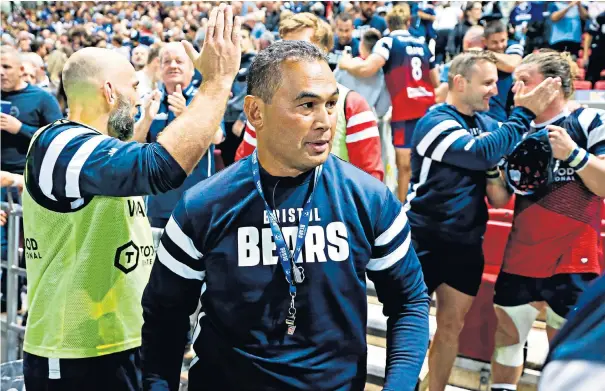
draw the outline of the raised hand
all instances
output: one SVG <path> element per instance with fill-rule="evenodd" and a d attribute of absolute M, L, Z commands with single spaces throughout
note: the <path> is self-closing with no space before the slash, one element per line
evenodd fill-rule
<path fill-rule="evenodd" d="M 514 98 L 515 106 L 525 107 L 531 111 L 537 116 L 541 114 L 559 95 L 561 92 L 561 82 L 560 78 L 556 78 L 548 77 L 531 91 L 527 92 L 523 81 L 517 81 L 512 89 L 515 93 Z"/>
<path fill-rule="evenodd" d="M 203 24 L 205 35 L 203 46 L 199 54 L 188 41 L 181 41 L 187 53 L 197 70 L 202 74 L 204 82 L 224 82 L 231 85 L 239 70 L 241 58 L 240 36 L 241 26 L 241 20 L 237 15 L 234 19 L 232 7 L 222 3 L 217 7 L 213 8 L 209 16 L 208 21 Z"/>

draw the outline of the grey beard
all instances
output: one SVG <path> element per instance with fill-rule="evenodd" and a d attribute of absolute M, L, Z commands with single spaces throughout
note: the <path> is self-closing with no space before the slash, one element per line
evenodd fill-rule
<path fill-rule="evenodd" d="M 118 98 L 118 106 L 110 115 L 108 121 L 108 128 L 110 135 L 119 139 L 119 140 L 126 141 L 132 137 L 134 130 L 134 119 L 131 115 L 131 106 L 127 101 L 120 96 Z"/>

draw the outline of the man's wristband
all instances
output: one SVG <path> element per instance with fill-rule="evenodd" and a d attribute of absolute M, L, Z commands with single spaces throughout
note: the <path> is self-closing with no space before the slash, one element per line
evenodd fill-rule
<path fill-rule="evenodd" d="M 577 172 L 578 172 L 585 168 L 589 162 L 589 158 L 590 154 L 584 149 L 576 146 L 570 155 L 565 161 L 566 165 L 567 164 Z"/>
<path fill-rule="evenodd" d="M 486 171 L 486 175 L 487 179 L 496 179 L 500 177 L 500 173 L 497 167 L 494 167 Z"/>

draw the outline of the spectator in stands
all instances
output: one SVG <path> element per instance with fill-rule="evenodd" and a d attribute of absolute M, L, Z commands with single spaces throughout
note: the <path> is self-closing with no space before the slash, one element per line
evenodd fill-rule
<path fill-rule="evenodd" d="M 564 323 L 567 316 L 575 311 L 578 298 L 587 288 L 589 282 L 603 273 L 600 250 L 600 230 L 605 188 L 605 110 L 581 108 L 571 113 L 567 110 L 567 102 L 573 95 L 574 65 L 568 53 L 559 53 L 548 50 L 527 55 L 515 71 L 515 77 L 529 89 L 539 84 L 547 77 L 559 77 L 562 81 L 558 96 L 543 113 L 538 115 L 527 129 L 529 135 L 526 139 L 536 146 L 536 138 L 542 133 L 552 151 L 545 155 L 524 142 L 508 157 L 507 184 L 499 180 L 499 188 L 505 202 L 510 196 L 511 185 L 517 194 L 512 228 L 505 251 L 502 267 L 495 285 L 494 304 L 498 321 L 492 367 L 493 391 L 511 391 L 516 389 L 523 367 L 523 348 L 532 324 L 541 310 L 546 309 L 547 336 L 550 342 Z M 533 182 L 543 175 L 552 175 L 552 181 L 539 185 Z M 540 167 L 554 166 L 553 158 L 558 160 L 557 169 L 550 173 Z"/>
<path fill-rule="evenodd" d="M 370 105 L 374 110 L 378 118 L 383 117 L 388 111 L 391 104 L 390 96 L 386 87 L 384 76 L 382 69 L 371 77 L 355 77 L 346 71 L 336 68 L 335 75 L 337 82 L 350 89 L 355 89 Z M 371 28 L 364 32 L 359 48 L 360 54 L 360 58 L 365 59 L 371 55 L 373 49 L 377 43 L 382 37 L 379 31 Z"/>
<path fill-rule="evenodd" d="M 370 28 L 374 28 L 383 34 L 388 27 L 385 19 L 376 14 L 377 1 L 360 1 L 361 16 L 354 21 L 354 26 L 356 30 L 356 34 L 353 36 L 360 37 L 364 31 Z"/>
<path fill-rule="evenodd" d="M 484 264 L 482 243 L 487 221 L 486 196 L 494 206 L 503 206 L 506 202 L 486 179 L 486 172 L 492 168 L 519 143 L 531 121 L 545 110 L 557 94 L 557 81 L 550 79 L 528 93 L 518 88 L 515 103 L 518 107 L 513 110 L 510 120 L 500 126 L 497 122 L 482 112 L 487 111 L 490 97 L 496 95 L 497 70 L 495 57 L 489 52 L 471 51 L 455 57 L 449 72 L 449 91 L 447 103 L 431 110 L 418 121 L 413 139 L 412 160 L 413 173 L 407 200 L 408 216 L 412 229 L 412 240 L 422 266 L 425 280 L 430 294 L 437 294 L 437 331 L 431 344 L 429 355 L 429 390 L 444 391 L 458 350 L 458 338 L 464 324 L 464 318 L 471 306 L 481 283 Z M 489 136 L 483 137 L 483 132 L 489 132 Z"/>
<path fill-rule="evenodd" d="M 530 29 L 535 29 L 537 24 L 542 31 L 544 28 L 544 19 L 545 5 L 543 2 L 533 1 L 521 1 L 516 3 L 509 15 L 509 26 L 510 24 L 509 35 L 525 47 L 527 35 Z M 527 42 L 534 47 L 535 45 L 531 42 Z"/>
<path fill-rule="evenodd" d="M 36 85 L 36 70 L 34 64 L 26 58 L 22 58 L 22 67 L 23 71 L 21 73 L 21 80 L 30 85 Z"/>
<path fill-rule="evenodd" d="M 433 5 L 428 2 L 424 2 L 423 6 L 417 2 L 410 2 L 411 14 L 411 19 L 409 31 L 413 36 L 424 38 L 427 45 L 431 39 L 436 39 L 437 37 L 436 32 L 433 26 L 436 19 L 436 13 Z"/>
<path fill-rule="evenodd" d="M 446 49 L 449 36 L 461 18 L 463 13 L 459 6 L 455 5 L 450 1 L 446 2 L 438 2 L 438 3 L 435 9 L 436 19 L 433 26 L 437 33 L 435 48 L 435 60 L 436 64 L 443 64 L 446 59 Z"/>
<path fill-rule="evenodd" d="M 588 12 L 586 7 L 578 0 L 564 2 L 549 2 L 548 9 L 552 22 L 551 31 L 548 43 L 552 49 L 561 52 L 566 51 L 572 54 L 576 58 L 580 49 L 583 29 L 583 21 L 588 20 Z"/>
<path fill-rule="evenodd" d="M 10 102 L 9 112 L 2 111 L 0 125 L 2 132 L 2 155 L 1 160 L 2 170 L 18 174 L 22 174 L 25 167 L 25 156 L 32 136 L 39 128 L 63 117 L 57 102 L 52 95 L 33 85 L 29 85 L 21 79 L 23 67 L 19 54 L 14 48 L 4 46 L 0 49 L 1 57 L 1 74 L 2 100 Z"/>
<path fill-rule="evenodd" d="M 485 47 L 484 28 L 478 24 L 469 28 L 463 39 L 463 53 L 465 53 L 472 49 L 476 49 L 483 50 Z M 440 83 L 439 87 L 435 89 L 436 99 L 436 103 L 440 103 L 445 102 L 449 90 L 448 83 L 448 76 L 452 61 L 444 64 L 440 72 L 440 77 L 439 79 Z"/>
<path fill-rule="evenodd" d="M 348 161 L 381 181 L 384 175 L 384 169 L 382 163 L 380 139 L 375 115 L 369 105 L 360 94 L 339 84 L 340 93 L 337 108 L 338 118 L 332 144 L 331 152 L 342 159 Z M 301 40 L 313 43 L 319 47 L 327 54 L 333 45 L 333 39 L 332 30 L 328 24 L 313 14 L 309 13 L 301 13 L 281 20 L 279 34 L 285 40 Z M 238 154 L 240 158 L 251 154 L 256 146 L 256 132 L 249 122 L 246 125 L 246 132 Z"/>
<path fill-rule="evenodd" d="M 37 86 L 42 89 L 48 92 L 52 93 L 50 81 L 46 73 L 45 65 L 43 59 L 36 53 L 30 52 L 32 53 L 25 53 L 21 55 L 23 65 L 29 64 L 33 68 L 34 74 L 33 83 L 29 83 Z"/>
<path fill-rule="evenodd" d="M 264 1 L 265 13 L 265 23 L 264 23 L 266 27 L 269 32 L 277 32 L 279 27 L 280 17 L 280 2 L 276 1 Z"/>
<path fill-rule="evenodd" d="M 242 57 L 240 67 L 240 71 L 237 76 L 232 87 L 232 95 L 228 102 L 224 118 L 226 139 L 220 144 L 221 156 L 226 167 L 235 161 L 235 154 L 237 149 L 242 141 L 246 119 L 243 111 L 244 99 L 247 93 L 247 73 L 250 65 L 256 56 L 256 53 L 253 40 L 251 36 L 252 30 L 248 25 L 242 25 L 240 42 L 242 50 Z"/>
<path fill-rule="evenodd" d="M 147 65 L 149 54 L 149 48 L 145 45 L 139 45 L 132 50 L 131 62 L 135 68 L 136 71 L 140 71 Z"/>
<path fill-rule="evenodd" d="M 157 86 L 160 76 L 160 48 L 156 46 L 149 50 L 145 67 L 135 73 L 139 84 L 137 88 L 140 97 L 143 97 L 158 87 Z"/>
<path fill-rule="evenodd" d="M 345 12 L 341 12 L 336 19 L 336 27 L 335 31 L 336 33 L 334 41 L 334 46 L 329 55 L 328 60 L 333 70 L 336 67 L 343 51 L 347 46 L 351 48 L 351 55 L 356 58 L 359 54 L 360 39 L 353 37 L 354 26 L 353 25 L 353 19 L 351 15 Z"/>
<path fill-rule="evenodd" d="M 586 79 L 594 83 L 595 83 L 601 79 L 601 74 L 605 69 L 605 10 L 594 19 L 590 21 L 588 29 L 589 34 L 587 36 L 584 44 L 583 55 L 584 62 L 588 64 L 587 68 Z"/>
<path fill-rule="evenodd" d="M 174 42 L 166 44 L 161 51 L 160 57 L 162 84 L 159 94 L 154 92 L 144 110 L 139 112 L 135 118 L 137 122 L 133 139 L 140 142 L 156 142 L 160 133 L 185 111 L 197 92 L 197 88 L 192 83 L 194 67 L 182 44 Z M 158 195 L 150 195 L 147 201 L 147 213 L 152 227 L 159 228 L 164 228 L 176 204 L 186 190 L 214 173 L 214 146 L 211 144 L 201 160 L 181 186 Z M 221 127 L 213 139 L 213 143 L 221 142 L 223 134 Z"/>
<path fill-rule="evenodd" d="M 498 69 L 498 83 L 497 81 L 498 94 L 490 99 L 490 107 L 488 113 L 491 117 L 501 122 L 506 121 L 514 105 L 512 88 L 513 82 L 512 74 L 516 67 L 522 60 L 524 52 L 523 46 L 516 42 L 508 40 L 508 34 L 505 24 L 498 20 L 487 23 L 484 32 L 485 49 L 492 51 L 497 60 L 496 65 Z"/>
<path fill-rule="evenodd" d="M 468 2 L 464 12 L 463 20 L 457 24 L 448 37 L 447 50 L 448 54 L 453 57 L 462 51 L 462 41 L 464 36 L 469 28 L 480 23 L 482 16 L 482 3 L 478 1 Z"/>
<path fill-rule="evenodd" d="M 396 161 L 398 173 L 398 197 L 403 203 L 408 192 L 408 185 L 411 173 L 410 160 L 410 150 L 414 128 L 417 122 L 435 102 L 434 89 L 438 82 L 438 77 L 432 54 L 425 42 L 424 38 L 413 37 L 408 31 L 410 20 L 410 7 L 405 3 L 401 3 L 392 9 L 387 15 L 387 21 L 390 32 L 389 36 L 381 39 L 375 46 L 371 55 L 366 60 L 356 59 L 343 55 L 338 67 L 358 77 L 368 77 L 377 73 L 380 69 L 384 70 L 386 83 L 393 106 L 391 125 L 393 138 L 392 142 L 396 149 Z"/>

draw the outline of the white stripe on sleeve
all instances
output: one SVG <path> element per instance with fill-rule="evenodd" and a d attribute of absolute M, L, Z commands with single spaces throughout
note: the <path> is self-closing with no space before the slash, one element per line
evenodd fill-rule
<path fill-rule="evenodd" d="M 440 123 L 431 129 L 422 139 L 418 145 L 417 148 L 418 153 L 422 156 L 424 156 L 427 150 L 434 141 L 438 138 L 440 134 L 447 130 L 457 127 L 462 127 L 457 121 L 453 120 L 447 120 Z"/>
<path fill-rule="evenodd" d="M 578 117 L 578 121 L 583 131 L 585 136 L 588 137 L 588 130 L 591 124 L 594 120 L 598 113 L 596 110 L 589 108 L 585 108 L 580 114 Z"/>
<path fill-rule="evenodd" d="M 432 159 L 441 162 L 446 151 L 454 142 L 460 138 L 471 134 L 465 129 L 460 129 L 451 133 L 443 139 L 435 149 L 432 154 Z"/>
<path fill-rule="evenodd" d="M 404 242 L 396 249 L 391 253 L 381 258 L 373 258 L 367 263 L 366 269 L 373 271 L 378 271 L 387 269 L 406 256 L 409 250 L 411 239 L 410 233 L 409 232 Z"/>
<path fill-rule="evenodd" d="M 172 216 L 171 216 L 165 228 L 165 233 L 175 244 L 192 258 L 195 259 L 202 259 L 202 253 L 197 250 L 193 242 L 181 229 L 177 223 Z"/>
<path fill-rule="evenodd" d="M 80 198 L 81 194 L 79 186 L 79 178 L 83 166 L 96 147 L 103 141 L 110 138 L 109 136 L 99 135 L 91 138 L 83 144 L 74 155 L 68 165 L 66 172 L 66 180 L 65 191 L 66 197 L 75 198 Z"/>
<path fill-rule="evenodd" d="M 379 133 L 378 128 L 374 126 L 359 132 L 349 135 L 346 136 L 345 140 L 347 144 L 375 137 L 379 137 Z"/>
<path fill-rule="evenodd" d="M 66 130 L 57 135 L 50 144 L 44 155 L 40 169 L 38 184 L 43 194 L 56 202 L 56 198 L 52 195 L 53 183 L 53 171 L 59 156 L 67 144 L 76 137 L 83 134 L 92 133 L 91 130 L 81 127 L 74 127 Z"/>
<path fill-rule="evenodd" d="M 182 263 L 175 259 L 165 248 L 161 243 L 157 251 L 158 260 L 165 266 L 169 269 L 174 273 L 186 279 L 194 280 L 193 279 L 202 281 L 205 277 L 205 271 L 197 271 Z"/>
<path fill-rule="evenodd" d="M 347 122 L 346 127 L 348 128 L 364 123 L 374 121 L 376 121 L 376 117 L 372 111 L 365 111 L 360 113 L 356 114 L 349 118 Z"/>
<path fill-rule="evenodd" d="M 404 208 L 402 207 L 398 215 L 388 229 L 381 234 L 375 241 L 374 246 L 382 246 L 387 244 L 391 242 L 405 227 L 408 220 Z"/>

